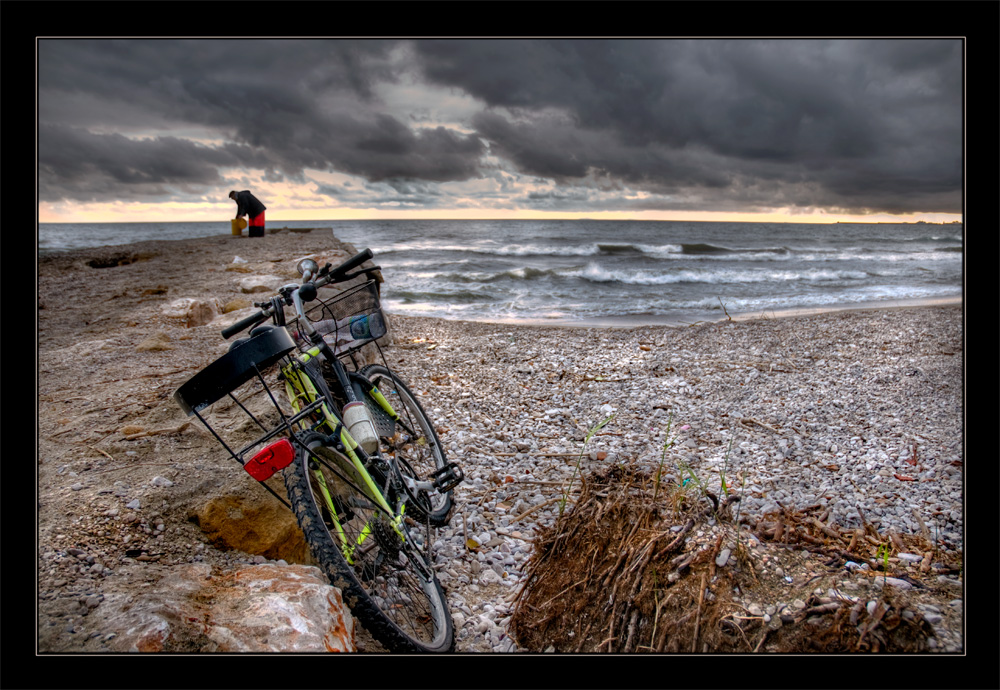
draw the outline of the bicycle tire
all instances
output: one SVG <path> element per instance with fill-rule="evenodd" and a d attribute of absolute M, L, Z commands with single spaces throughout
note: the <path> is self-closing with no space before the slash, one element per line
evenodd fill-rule
<path fill-rule="evenodd" d="M 420 552 L 431 545 L 419 543 L 420 533 L 408 531 L 405 524 L 399 525 L 403 538 L 392 528 L 390 515 L 376 505 L 351 474 L 352 461 L 329 445 L 329 437 L 313 432 L 298 435 L 299 448 L 295 461 L 283 471 L 290 502 L 313 556 L 332 584 L 341 590 L 344 600 L 358 620 L 379 641 L 393 652 L 448 652 L 454 650 L 454 626 L 444 592 L 429 562 Z M 328 503 L 323 496 L 316 471 L 322 476 L 332 500 Z M 330 504 L 339 519 L 335 521 L 331 515 Z"/>
<path fill-rule="evenodd" d="M 433 472 L 446 466 L 448 462 L 434 426 L 413 392 L 396 374 L 383 365 L 373 364 L 362 368 L 359 372 L 375 385 L 408 427 L 417 433 L 417 438 L 410 438 L 408 434 L 376 422 L 381 453 L 395 457 L 401 472 L 416 479 L 424 479 Z M 432 526 L 440 527 L 448 524 L 453 506 L 452 490 L 445 492 L 436 491 L 428 496 L 429 505 L 415 499 L 408 505 L 408 509 L 412 507 L 416 519 L 428 521 Z M 377 402 L 366 393 L 365 402 L 375 419 L 381 415 L 391 425 L 391 420 L 382 412 Z"/>

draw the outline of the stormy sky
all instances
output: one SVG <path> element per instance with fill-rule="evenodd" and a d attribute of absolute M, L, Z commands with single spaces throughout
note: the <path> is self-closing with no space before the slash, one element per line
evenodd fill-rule
<path fill-rule="evenodd" d="M 41 220 L 95 219 L 102 209 L 131 210 L 182 219 L 211 219 L 232 213 L 229 189 L 252 189 L 268 206 L 268 218 L 325 218 L 350 209 L 436 213 L 460 211 L 479 218 L 503 211 L 583 213 L 782 212 L 788 214 L 958 214 L 962 211 L 963 41 L 956 39 L 748 40 L 122 40 L 40 39 L 37 43 L 38 105 L 38 189 Z"/>

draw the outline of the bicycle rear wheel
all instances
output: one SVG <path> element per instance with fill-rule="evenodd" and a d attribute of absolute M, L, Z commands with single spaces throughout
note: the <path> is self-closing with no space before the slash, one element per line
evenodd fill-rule
<path fill-rule="evenodd" d="M 421 543 L 419 531 L 410 532 L 402 521 L 396 522 L 367 488 L 349 458 L 328 445 L 328 437 L 317 432 L 300 436 L 301 445 L 295 461 L 283 471 L 290 501 L 313 555 L 334 586 L 338 587 L 353 613 L 372 635 L 392 651 L 448 652 L 454 647 L 453 621 L 443 591 L 424 552 L 430 552 L 430 545 Z"/>
<path fill-rule="evenodd" d="M 364 400 L 370 412 L 378 432 L 380 449 L 384 456 L 395 458 L 401 473 L 416 480 L 426 480 L 433 473 L 448 465 L 444 452 L 433 425 L 412 391 L 396 374 L 383 365 L 374 364 L 364 367 L 360 371 L 382 394 L 400 417 L 395 423 L 384 413 L 376 401 L 366 394 Z M 416 517 L 421 520 L 428 519 L 431 525 L 439 527 L 447 524 L 453 505 L 451 490 L 445 491 L 432 490 L 411 495 L 411 503 L 407 506 L 415 509 Z"/>

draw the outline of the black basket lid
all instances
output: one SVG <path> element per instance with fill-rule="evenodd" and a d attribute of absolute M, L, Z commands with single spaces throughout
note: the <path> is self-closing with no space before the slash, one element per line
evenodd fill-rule
<path fill-rule="evenodd" d="M 255 329 L 253 336 L 235 346 L 227 354 L 214 361 L 178 388 L 174 394 L 174 399 L 189 416 L 215 402 L 251 379 L 257 371 L 269 367 L 295 348 L 294 341 L 285 329 L 271 326 Z"/>

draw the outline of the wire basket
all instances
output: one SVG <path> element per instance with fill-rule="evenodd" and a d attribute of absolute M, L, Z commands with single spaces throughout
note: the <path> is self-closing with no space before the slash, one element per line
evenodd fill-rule
<path fill-rule="evenodd" d="M 384 336 L 387 331 L 385 319 L 380 304 L 379 294 L 376 281 L 369 280 L 327 299 L 318 299 L 315 304 L 306 310 L 306 317 L 338 356 L 347 355 Z M 304 351 L 310 349 L 309 341 L 298 327 L 297 319 L 289 323 L 289 328 L 293 333 L 300 348 Z"/>
<path fill-rule="evenodd" d="M 249 337 L 234 342 L 228 353 L 211 363 L 178 388 L 173 396 L 178 405 L 190 416 L 196 416 L 228 453 L 255 479 L 262 483 L 276 471 L 290 462 L 295 451 L 293 429 L 308 426 L 322 400 L 293 411 L 284 392 L 279 390 L 277 398 L 267 380 L 275 381 L 275 365 L 290 361 L 289 355 L 296 350 L 296 343 L 284 328 L 266 325 L 254 328 Z"/>

